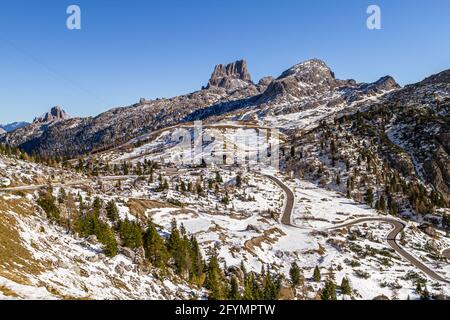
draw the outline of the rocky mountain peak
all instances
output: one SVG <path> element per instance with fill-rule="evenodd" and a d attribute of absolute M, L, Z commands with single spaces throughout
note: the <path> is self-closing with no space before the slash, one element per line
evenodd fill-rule
<path fill-rule="evenodd" d="M 322 60 L 316 59 L 312 59 L 295 65 L 282 73 L 276 80 L 272 81 L 262 96 L 259 102 L 266 102 L 274 99 L 286 97 L 290 99 L 297 99 L 317 93 L 329 91 L 341 84 L 341 81 L 335 79 L 335 75 L 327 65 Z"/>
<path fill-rule="evenodd" d="M 4 129 L 0 127 L 0 135 L 7 133 L 6 132 Z"/>
<path fill-rule="evenodd" d="M 207 88 L 215 87 L 219 87 L 227 89 L 235 89 L 240 87 L 244 87 L 251 83 L 251 77 L 248 71 L 247 66 L 247 62 L 244 60 L 239 60 L 232 63 L 226 65 L 220 64 L 216 66 L 212 74 L 208 84 Z"/>
<path fill-rule="evenodd" d="M 299 81 L 310 83 L 315 82 L 319 79 L 330 78 L 335 79 L 334 74 L 324 61 L 317 59 L 312 59 L 295 65 L 282 73 L 278 79 L 283 79 L 289 77 L 295 77 Z"/>
<path fill-rule="evenodd" d="M 447 69 L 437 74 L 431 75 L 433 76 L 428 77 L 419 83 L 420 84 L 424 85 L 435 84 L 450 84 L 450 69 Z"/>
<path fill-rule="evenodd" d="M 379 79 L 379 80 L 374 83 L 380 91 L 381 90 L 387 91 L 400 88 L 400 86 L 395 80 L 392 76 L 386 76 Z"/>
<path fill-rule="evenodd" d="M 59 121 L 67 119 L 71 118 L 70 117 L 60 106 L 56 106 L 52 108 L 49 111 L 41 116 L 34 119 L 33 123 L 45 123 Z"/>

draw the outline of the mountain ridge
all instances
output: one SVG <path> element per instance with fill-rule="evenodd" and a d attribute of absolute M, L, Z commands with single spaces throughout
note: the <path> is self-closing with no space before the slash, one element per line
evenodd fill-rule
<path fill-rule="evenodd" d="M 112 109 L 102 113 L 95 117 L 62 119 L 48 126 L 42 126 L 30 133 L 26 128 L 2 136 L 0 142 L 19 147 L 30 153 L 37 152 L 44 156 L 74 157 L 97 150 L 108 148 L 127 141 L 139 135 L 193 119 L 204 119 L 214 116 L 247 110 L 252 111 L 259 119 L 263 119 L 268 115 L 284 115 L 313 109 L 323 105 L 332 112 L 334 107 L 344 108 L 352 103 L 393 90 L 401 88 L 391 76 L 384 77 L 371 84 L 358 83 L 353 80 L 337 80 L 333 72 L 322 60 L 312 59 L 296 65 L 285 71 L 278 78 L 266 77 L 256 84 L 252 83 L 245 59 L 225 65 L 219 65 L 215 67 L 207 87 L 195 92 L 167 99 L 146 100 L 142 99 L 134 105 Z"/>

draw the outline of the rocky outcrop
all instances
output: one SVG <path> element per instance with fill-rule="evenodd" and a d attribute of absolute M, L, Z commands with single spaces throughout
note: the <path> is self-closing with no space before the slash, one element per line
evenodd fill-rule
<path fill-rule="evenodd" d="M 5 131 L 5 130 L 0 127 L 0 135 L 2 135 L 8 132 Z"/>
<path fill-rule="evenodd" d="M 70 117 L 61 107 L 57 106 L 55 106 L 48 112 L 47 112 L 41 116 L 34 119 L 33 123 L 46 123 L 64 120 L 69 119 Z"/>
<path fill-rule="evenodd" d="M 436 74 L 429 77 L 428 77 L 418 84 L 425 85 L 445 83 L 450 83 L 450 69 L 448 69 Z"/>
<path fill-rule="evenodd" d="M 272 76 L 268 76 L 261 78 L 258 83 L 259 88 L 260 87 L 264 87 L 266 89 L 270 84 L 271 83 L 275 80 L 274 79 Z"/>
<path fill-rule="evenodd" d="M 216 87 L 223 88 L 227 90 L 231 90 L 245 87 L 252 83 L 250 75 L 247 68 L 247 62 L 244 60 L 240 60 L 234 62 L 227 65 L 220 64 L 216 66 L 208 83 L 207 88 Z"/>
<path fill-rule="evenodd" d="M 261 103 L 267 102 L 273 100 L 277 100 L 284 99 L 292 102 L 306 97 L 328 92 L 340 86 L 348 85 L 348 87 L 351 83 L 347 81 L 337 80 L 334 74 L 328 66 L 322 61 L 317 59 L 313 59 L 298 64 L 283 72 L 280 77 L 270 83 L 267 89 L 263 94 L 260 100 Z"/>

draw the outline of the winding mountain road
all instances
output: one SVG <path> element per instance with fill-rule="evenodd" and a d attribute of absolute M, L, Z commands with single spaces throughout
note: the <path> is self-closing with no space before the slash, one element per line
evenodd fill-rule
<path fill-rule="evenodd" d="M 442 277 L 410 254 L 400 246 L 398 244 L 396 240 L 397 236 L 403 231 L 406 226 L 403 222 L 391 218 L 375 217 L 368 217 L 359 219 L 335 226 L 329 228 L 328 230 L 338 229 L 348 227 L 359 224 L 369 222 L 384 222 L 393 226 L 393 230 L 387 235 L 387 241 L 390 247 L 414 266 L 430 277 L 441 282 L 450 283 L 450 281 Z M 299 228 L 292 223 L 292 217 L 295 201 L 295 196 L 293 191 L 283 182 L 277 177 L 270 175 L 262 175 L 278 185 L 282 189 L 286 196 L 283 213 L 281 220 L 282 225 Z M 41 185 L 32 185 L 1 188 L 0 192 L 28 191 L 33 190 L 37 190 L 49 186 L 46 184 Z M 54 187 L 60 187 L 72 185 L 80 185 L 93 182 L 90 180 L 77 180 L 68 182 L 51 184 Z M 98 177 L 98 179 L 105 181 L 106 179 L 110 181 L 128 179 L 136 176 L 112 176 Z M 450 260 L 450 248 L 443 251 L 441 254 Z"/>
<path fill-rule="evenodd" d="M 430 277 L 438 281 L 446 283 L 450 283 L 450 281 L 444 278 L 432 270 L 423 263 L 411 255 L 398 244 L 396 240 L 398 235 L 405 229 L 406 225 L 401 221 L 389 218 L 368 217 L 359 219 L 353 221 L 329 228 L 330 230 L 348 227 L 367 222 L 382 222 L 390 224 L 393 228 L 387 236 L 387 242 L 392 249 L 414 266 Z M 295 200 L 295 196 L 292 190 L 278 178 L 270 175 L 263 175 L 277 184 L 286 194 L 286 198 L 283 215 L 281 221 L 282 224 L 289 226 L 296 227 L 296 226 L 292 224 L 292 216 Z M 445 250 L 441 253 L 448 259 L 450 259 L 450 248 Z"/>
<path fill-rule="evenodd" d="M 405 250 L 398 244 L 396 240 L 398 235 L 403 231 L 406 226 L 404 223 L 398 220 L 387 218 L 373 218 L 364 218 L 358 219 L 329 229 L 336 229 L 348 227 L 358 224 L 369 222 L 384 222 L 389 224 L 393 226 L 393 230 L 389 233 L 387 237 L 387 241 L 390 247 L 394 250 L 401 256 L 409 262 L 414 266 L 430 277 L 436 280 L 441 282 L 450 283 L 450 281 L 444 278 L 432 270 L 420 261 L 414 257 Z M 448 249 L 444 251 L 450 253 L 450 249 Z"/>
<path fill-rule="evenodd" d="M 281 219 L 281 223 L 288 226 L 295 227 L 296 227 L 292 222 L 292 215 L 294 207 L 295 197 L 295 196 L 292 190 L 279 179 L 271 175 L 264 175 L 264 176 L 277 184 L 284 192 L 286 196 L 286 199 L 284 207 L 284 211 Z"/>

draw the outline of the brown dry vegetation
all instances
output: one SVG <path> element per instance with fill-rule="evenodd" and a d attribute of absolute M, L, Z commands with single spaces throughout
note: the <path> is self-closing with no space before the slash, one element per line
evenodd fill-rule
<path fill-rule="evenodd" d="M 130 198 L 127 204 L 129 208 L 131 213 L 141 220 L 146 218 L 146 211 L 151 209 L 168 208 L 172 208 L 176 207 L 170 204 L 158 201 L 150 200 L 138 199 Z"/>
<path fill-rule="evenodd" d="M 34 213 L 35 208 L 24 199 L 18 199 L 6 200 L 0 197 L 0 276 L 7 278 L 17 283 L 26 285 L 30 285 L 27 275 L 34 275 L 39 274 L 44 271 L 45 266 L 40 262 L 35 260 L 30 253 L 24 246 L 21 239 L 16 218 L 12 212 L 23 216 L 27 216 Z M 4 287 L 1 292 L 7 291 Z"/>

